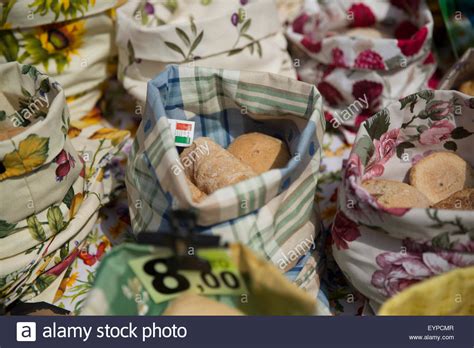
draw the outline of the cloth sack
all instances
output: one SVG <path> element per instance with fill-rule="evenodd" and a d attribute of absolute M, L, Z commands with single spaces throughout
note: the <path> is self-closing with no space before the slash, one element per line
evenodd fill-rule
<path fill-rule="evenodd" d="M 112 182 L 105 167 L 128 133 L 104 128 L 100 125 L 92 125 L 68 135 L 70 130 L 69 113 L 65 100 L 64 91 L 56 81 L 41 73 L 33 66 L 12 62 L 0 65 L 2 80 L 0 87 L 0 193 L 4 199 L 0 200 L 0 299 L 8 304 L 19 298 L 25 301 L 41 293 L 57 280 L 81 251 L 82 244 L 95 222 L 100 206 L 107 202 Z"/>
<path fill-rule="evenodd" d="M 171 66 L 148 84 L 147 106 L 130 154 L 126 180 L 132 224 L 135 235 L 145 231 L 168 231 L 170 227 L 168 213 L 172 209 L 188 209 L 196 213 L 199 232 L 219 235 L 227 242 L 239 241 L 275 264 L 283 271 L 291 269 L 300 257 L 310 252 L 319 231 L 320 222 L 315 210 L 314 198 L 321 155 L 321 143 L 325 126 L 321 108 L 321 98 L 315 87 L 286 77 L 265 73 Z M 287 143 L 292 158 L 285 168 L 271 170 L 251 179 L 218 190 L 199 203 L 193 202 L 183 172 L 176 173 L 175 168 L 180 161 L 169 126 L 168 119 L 189 120 L 195 122 L 195 139 L 206 135 L 225 148 L 239 135 L 249 132 L 260 132 L 280 138 Z M 315 264 L 309 268 L 302 264 L 296 281 L 303 287 L 313 284 L 315 278 Z"/>
<path fill-rule="evenodd" d="M 298 75 L 301 80 L 316 85 L 325 100 L 325 109 L 327 118 L 336 129 L 342 124 L 351 130 L 356 130 L 361 122 L 393 101 L 426 88 L 428 79 L 433 75 L 436 66 L 430 48 L 432 39 L 433 21 L 431 14 L 424 1 L 401 2 L 392 0 L 370 1 L 349 1 L 336 0 L 321 2 L 307 0 L 300 14 L 287 29 L 287 35 L 293 51 L 293 58 L 301 60 L 297 66 Z M 364 31 L 376 29 L 384 33 L 385 37 L 375 38 L 368 34 L 354 33 L 354 30 Z M 348 140 L 353 141 L 353 136 Z"/>
<path fill-rule="evenodd" d="M 113 42 L 114 26 L 112 8 L 117 5 L 118 0 L 104 1 L 45 1 L 15 0 L 0 8 L 0 63 L 12 61 L 33 65 L 39 70 L 47 74 L 59 82 L 65 91 L 72 119 L 76 119 L 91 111 L 102 94 L 100 86 L 108 76 L 107 65 L 108 59 L 116 53 Z"/>
<path fill-rule="evenodd" d="M 165 69 L 168 64 L 184 63 L 200 66 L 238 70 L 262 71 L 281 74 L 297 78 L 290 57 L 286 51 L 287 43 L 282 32 L 276 5 L 272 0 L 251 0 L 247 1 L 227 0 L 200 1 L 195 0 L 180 0 L 171 2 L 155 1 L 130 2 L 117 10 L 117 43 L 119 55 L 119 79 L 123 82 L 125 89 L 141 103 L 145 103 L 147 82 Z"/>
<path fill-rule="evenodd" d="M 248 292 L 243 302 L 240 296 L 219 295 L 205 296 L 238 309 L 247 315 L 314 315 L 316 311 L 316 304 L 315 299 L 291 283 L 271 264 L 255 256 L 255 254 L 244 246 L 237 244 L 232 244 L 229 248 L 230 259 L 235 263 L 246 284 Z M 93 288 L 90 292 L 84 309 L 80 315 L 162 315 L 173 301 L 168 301 L 157 304 L 152 300 L 140 281 L 130 267 L 124 265 L 131 260 L 148 255 L 160 255 L 160 250 L 150 246 L 125 244 L 114 248 L 105 258 L 99 268 Z M 200 315 L 209 315 L 205 309 Z"/>
<path fill-rule="evenodd" d="M 466 268 L 454 270 L 415 285 L 403 291 L 384 303 L 378 315 L 417 316 L 450 316 L 454 315 L 461 316 L 474 316 L 474 301 L 471 296 L 474 292 L 474 267 L 468 267 Z"/>
<path fill-rule="evenodd" d="M 454 151 L 472 166 L 474 162 L 473 145 L 474 126 L 472 122 L 474 115 L 474 105 L 469 97 L 457 91 L 432 91 L 426 90 L 406 97 L 384 109 L 365 122 L 358 132 L 355 144 L 346 165 L 338 197 L 338 210 L 332 229 L 333 254 L 339 266 L 357 289 L 368 298 L 375 309 L 386 300 L 412 284 L 459 267 L 474 265 L 474 216 L 472 211 L 423 208 L 404 209 L 383 207 L 361 186 L 361 182 L 372 178 L 385 179 L 403 182 L 411 167 L 425 156 L 437 151 Z"/>
<path fill-rule="evenodd" d="M 276 0 L 277 5 L 281 23 L 282 21 L 282 24 L 286 25 L 291 21 L 297 16 L 301 8 L 304 3 L 304 0 Z"/>

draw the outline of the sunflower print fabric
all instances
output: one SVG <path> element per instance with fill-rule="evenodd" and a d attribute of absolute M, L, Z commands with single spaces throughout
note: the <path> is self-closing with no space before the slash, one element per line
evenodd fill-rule
<path fill-rule="evenodd" d="M 85 20 L 79 20 L 79 21 L 41 26 L 32 33 L 25 34 L 19 43 L 24 45 L 25 49 L 25 53 L 20 57 L 19 61 L 21 62 L 27 59 L 31 59 L 32 63 L 36 65 L 42 64 L 47 72 L 49 66 L 49 62 L 53 61 L 56 65 L 58 73 L 62 73 L 64 69 L 71 61 L 72 56 L 79 54 L 78 50 L 82 47 L 83 41 L 83 37 L 85 33 Z"/>
<path fill-rule="evenodd" d="M 114 15 L 113 8 L 119 1 L 103 1 L 99 2 L 79 0 L 17 0 L 9 2 L 6 6 L 0 7 L 0 63 L 15 61 L 34 66 L 39 70 L 56 79 L 64 88 L 71 114 L 71 119 L 76 119 L 85 115 L 92 109 L 102 95 L 101 86 L 108 76 L 107 63 L 110 57 L 114 54 L 113 41 Z"/>
<path fill-rule="evenodd" d="M 22 28 L 36 26 L 54 22 L 77 19 L 89 15 L 105 11 L 116 5 L 116 1 L 77 0 L 9 0 L 0 9 L 0 29 Z"/>

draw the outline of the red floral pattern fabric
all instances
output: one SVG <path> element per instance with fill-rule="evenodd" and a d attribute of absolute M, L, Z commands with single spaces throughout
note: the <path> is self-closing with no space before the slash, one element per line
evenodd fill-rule
<path fill-rule="evenodd" d="M 352 19 L 351 24 L 349 24 L 353 27 L 369 27 L 375 24 L 376 20 L 375 16 L 370 7 L 362 3 L 355 3 L 349 8 L 348 13 L 348 17 Z"/>
<path fill-rule="evenodd" d="M 424 2 L 407 0 L 355 1 L 335 0 L 331 1 L 306 4 L 288 29 L 287 34 L 292 44 L 304 51 L 298 71 L 299 80 L 317 85 L 326 102 L 326 111 L 332 115 L 333 125 L 340 122 L 348 131 L 357 131 L 361 121 L 382 108 L 404 96 L 429 87 L 430 78 L 436 69 L 436 63 L 430 51 L 430 44 L 433 28 L 433 19 L 429 10 Z M 382 30 L 380 37 L 362 37 L 364 30 L 355 35 L 350 33 L 356 28 Z M 364 106 L 364 100 L 370 104 Z M 353 142 L 352 136 L 348 141 Z"/>

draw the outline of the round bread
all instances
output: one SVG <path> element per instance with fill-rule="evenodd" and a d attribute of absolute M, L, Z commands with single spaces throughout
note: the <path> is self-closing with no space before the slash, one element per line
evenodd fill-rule
<path fill-rule="evenodd" d="M 395 181 L 379 179 L 379 180 L 370 179 L 362 183 L 362 187 L 368 191 L 382 205 L 387 208 L 426 208 L 430 206 L 430 201 L 423 194 L 413 187 L 407 184 Z"/>
<path fill-rule="evenodd" d="M 356 27 L 358 28 L 353 28 L 348 30 L 343 34 L 350 37 L 365 38 L 370 38 L 374 39 L 381 38 L 386 38 L 390 37 L 385 32 L 378 30 L 374 28 L 364 27 Z"/>
<path fill-rule="evenodd" d="M 185 173 L 191 181 L 198 189 L 207 194 L 210 194 L 217 190 L 226 186 L 232 185 L 255 176 L 256 174 L 251 167 L 241 162 L 237 158 L 210 139 L 206 137 L 202 137 L 195 140 L 191 147 L 186 148 L 180 155 L 181 162 L 185 168 Z"/>
<path fill-rule="evenodd" d="M 207 197 L 207 195 L 197 188 L 191 181 L 187 176 L 185 176 L 186 180 L 187 183 L 192 195 L 192 199 L 193 201 L 198 203 Z"/>
<path fill-rule="evenodd" d="M 164 316 L 240 316 L 244 315 L 241 311 L 224 304 L 196 294 L 188 293 L 184 293 L 171 302 L 163 313 Z"/>
<path fill-rule="evenodd" d="M 443 209 L 462 210 L 474 210 L 474 189 L 470 188 L 469 189 L 465 189 L 457 192 L 445 199 L 433 205 L 433 208 Z"/>
<path fill-rule="evenodd" d="M 473 96 L 474 96 L 474 80 L 471 80 L 463 82 L 459 88 L 460 91 L 468 95 Z"/>
<path fill-rule="evenodd" d="M 447 198 L 456 192 L 471 186 L 472 177 L 470 165 L 456 154 L 449 152 L 436 152 L 424 158 L 411 168 L 409 178 L 410 184 L 416 188 L 426 196 L 431 202 L 431 204 L 435 204 Z"/>
<path fill-rule="evenodd" d="M 248 165 L 258 174 L 260 174 L 272 169 L 285 167 L 290 159 L 290 155 L 288 150 L 286 144 L 279 139 L 260 133 L 255 132 L 242 135 L 236 138 L 233 143 L 229 146 L 228 151 L 244 163 Z"/>

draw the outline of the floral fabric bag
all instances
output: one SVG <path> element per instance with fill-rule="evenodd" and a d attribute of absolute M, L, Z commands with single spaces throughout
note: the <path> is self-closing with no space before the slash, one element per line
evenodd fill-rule
<path fill-rule="evenodd" d="M 304 2 L 304 0 L 276 0 L 277 5 L 279 13 L 280 19 L 283 25 L 286 25 L 292 21 L 298 14 Z"/>
<path fill-rule="evenodd" d="M 194 0 L 160 1 L 132 1 L 118 9 L 117 42 L 119 53 L 119 77 L 122 81 L 126 90 L 140 102 L 145 103 L 147 82 L 165 69 L 167 64 L 187 64 L 207 67 L 239 70 L 262 71 L 280 74 L 296 78 L 291 59 L 286 51 L 287 43 L 282 33 L 276 5 L 272 0 L 222 0 L 202 1 Z"/>
<path fill-rule="evenodd" d="M 148 84 L 147 106 L 131 152 L 126 180 L 132 224 L 135 235 L 145 231 L 168 231 L 170 227 L 168 213 L 170 209 L 182 209 L 195 211 L 200 232 L 218 235 L 225 241 L 236 241 L 248 246 L 260 256 L 270 260 L 285 272 L 293 268 L 299 259 L 303 260 L 295 280 L 301 287 L 312 288 L 317 292 L 315 264 L 311 259 L 302 256 L 313 252 L 312 248 L 318 235 L 320 221 L 315 210 L 314 198 L 321 155 L 321 143 L 324 131 L 324 121 L 319 93 L 313 86 L 274 74 L 211 69 L 201 67 L 171 66 Z M 284 168 L 271 170 L 250 179 L 219 189 L 198 204 L 193 201 L 182 171 L 177 173 L 173 170 L 180 161 L 169 126 L 168 119 L 195 121 L 195 139 L 205 135 L 225 148 L 239 135 L 250 132 L 260 132 L 277 137 L 287 143 L 292 158 Z M 298 257 L 288 257 L 297 253 Z"/>
<path fill-rule="evenodd" d="M 78 255 L 97 218 L 99 208 L 107 202 L 112 182 L 105 167 L 129 132 L 122 132 L 111 138 L 112 129 L 105 136 L 101 125 L 92 125 L 70 134 L 69 112 L 65 102 L 64 91 L 56 81 L 41 73 L 33 66 L 13 62 L 0 65 L 2 80 L 0 87 L 0 195 L 5 198 L 0 200 L 0 300 L 8 305 L 16 299 L 27 301 L 46 292 L 53 292 L 47 297 L 52 299 L 65 271 Z M 13 195 L 14 199 L 4 199 Z"/>
<path fill-rule="evenodd" d="M 301 13 L 287 30 L 287 34 L 294 52 L 293 58 L 298 58 L 302 61 L 296 69 L 301 80 L 316 85 L 325 100 L 326 117 L 335 128 L 344 125 L 350 130 L 356 130 L 361 122 L 393 101 L 426 88 L 428 80 L 434 72 L 435 64 L 430 49 L 433 26 L 433 20 L 430 12 L 424 1 L 345 1 L 336 0 L 332 1 L 306 1 Z"/>
<path fill-rule="evenodd" d="M 60 2 L 24 0 L 11 0 L 6 6 L 0 7 L 0 63 L 15 61 L 25 64 L 30 64 L 57 80 L 64 89 L 71 114 L 71 118 L 75 120 L 91 111 L 102 94 L 100 85 L 108 78 L 107 63 L 110 57 L 114 55 L 113 34 L 114 28 L 112 8 L 117 5 L 118 0 L 102 1 L 72 1 Z"/>
<path fill-rule="evenodd" d="M 474 161 L 473 146 L 474 136 L 474 106 L 473 99 L 461 93 L 453 91 L 430 91 L 426 90 L 406 97 L 384 109 L 363 124 L 358 133 L 356 141 L 346 166 L 338 198 L 338 211 L 332 229 L 333 252 L 337 263 L 357 289 L 368 298 L 375 309 L 387 299 L 413 284 L 456 268 L 474 265 L 474 214 L 468 210 L 455 210 L 431 208 L 386 208 L 360 184 L 367 179 L 383 179 L 404 182 L 412 166 L 430 154 L 442 151 L 454 152 L 473 167 Z"/>

